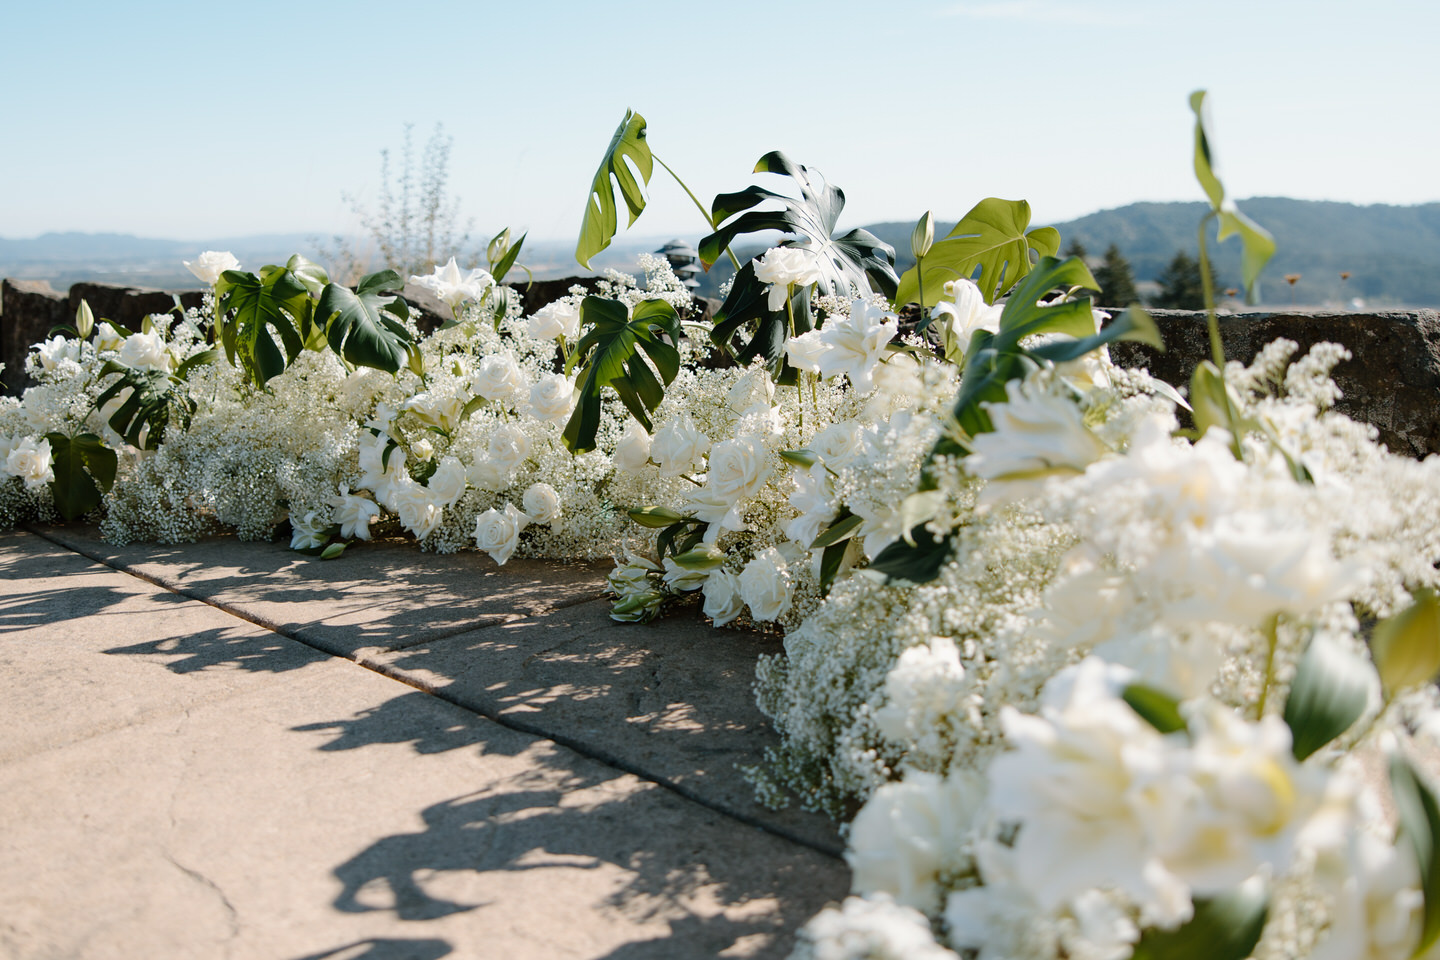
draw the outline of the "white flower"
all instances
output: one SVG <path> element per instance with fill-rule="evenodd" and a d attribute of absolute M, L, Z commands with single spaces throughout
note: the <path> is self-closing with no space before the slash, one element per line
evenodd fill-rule
<path fill-rule="evenodd" d="M 789 497 L 787 502 L 801 513 L 786 525 L 785 532 L 788 538 L 808 549 L 818 536 L 822 527 L 834 519 L 838 507 L 833 501 L 833 493 L 830 474 L 823 462 L 815 462 L 808 471 L 793 471 L 795 490 Z"/>
<path fill-rule="evenodd" d="M 757 496 L 772 472 L 768 448 L 760 438 L 752 435 L 741 435 L 715 445 L 710 453 L 707 485 L 722 499 L 734 503 Z"/>
<path fill-rule="evenodd" d="M 112 351 L 119 350 L 125 338 L 109 321 L 100 321 L 96 326 L 93 338 L 94 345 L 97 351 Z"/>
<path fill-rule="evenodd" d="M 127 365 L 139 369 L 170 370 L 171 356 L 163 339 L 156 333 L 142 333 L 133 334 L 125 339 L 119 351 L 119 361 Z"/>
<path fill-rule="evenodd" d="M 572 303 L 560 299 L 538 309 L 528 322 L 528 333 L 533 337 L 543 340 L 551 340 L 563 337 L 568 341 L 572 341 L 579 335 L 580 317 L 579 309 Z"/>
<path fill-rule="evenodd" d="M 626 562 L 615 567 L 606 577 L 612 591 L 622 599 L 652 593 L 653 589 L 650 574 L 663 572 L 663 567 L 644 557 L 627 554 Z"/>
<path fill-rule="evenodd" d="M 828 907 L 815 916 L 800 930 L 793 960 L 959 960 L 958 955 L 935 941 L 928 919 L 917 910 L 895 904 L 887 897 L 880 895 L 873 898 L 849 897 L 839 908 Z"/>
<path fill-rule="evenodd" d="M 966 469 L 976 476 L 991 480 L 1024 480 L 1055 473 L 1079 473 L 1110 451 L 1107 446 L 1085 426 L 1081 412 L 1074 402 L 1056 393 L 1033 377 L 1006 382 L 1007 402 L 984 404 L 995 430 L 975 436 L 971 441 L 972 453 L 965 461 Z"/>
<path fill-rule="evenodd" d="M 48 440 L 27 437 L 12 446 L 5 460 L 5 469 L 9 475 L 22 479 L 27 489 L 39 489 L 55 479 L 51 464 L 52 450 Z"/>
<path fill-rule="evenodd" d="M 690 569 L 681 565 L 671 558 L 667 557 L 662 560 L 663 571 L 662 581 L 674 590 L 682 592 L 690 592 L 701 589 L 710 575 L 710 571 Z"/>
<path fill-rule="evenodd" d="M 443 507 L 434 498 L 428 487 L 407 478 L 392 487 L 388 503 L 396 513 L 402 525 L 419 539 L 423 539 L 436 529 L 443 519 Z"/>
<path fill-rule="evenodd" d="M 81 342 L 58 334 L 35 346 L 41 368 L 47 372 L 56 370 L 64 362 L 77 363 L 80 357 Z"/>
<path fill-rule="evenodd" d="M 751 616 L 758 621 L 774 621 L 790 609 L 792 600 L 793 588 L 785 556 L 776 547 L 770 547 L 757 554 L 743 569 L 739 578 L 739 585 L 742 598 L 751 611 Z"/>
<path fill-rule="evenodd" d="M 341 537 L 346 539 L 357 538 L 363 540 L 370 539 L 369 525 L 378 518 L 380 511 L 378 505 L 368 498 L 351 494 L 348 484 L 342 483 L 339 486 L 339 496 L 329 498 L 329 503 L 334 509 L 334 522 L 339 524 Z"/>
<path fill-rule="evenodd" d="M 944 778 L 934 773 L 911 771 L 902 782 L 884 784 L 873 794 L 852 823 L 846 858 L 853 872 L 852 891 L 865 895 L 885 892 L 898 903 L 933 913 L 941 907 L 942 895 L 941 876 L 961 874 L 968 865 L 969 832 L 984 795 L 983 782 L 978 775 L 958 772 Z"/>
<path fill-rule="evenodd" d="M 785 349 L 792 366 L 813 373 L 820 373 L 820 358 L 825 355 L 828 348 L 826 343 L 821 338 L 821 331 L 811 330 L 786 340 Z"/>
<path fill-rule="evenodd" d="M 292 535 L 290 546 L 292 550 L 316 549 L 325 545 L 329 538 L 328 533 L 330 523 L 320 515 L 312 511 L 301 517 L 291 516 Z"/>
<path fill-rule="evenodd" d="M 738 617 L 746 605 L 740 593 L 739 580 L 735 575 L 722 569 L 718 569 L 711 572 L 703 587 L 704 602 L 703 607 L 704 614 L 712 619 L 714 626 L 718 627 L 729 623 Z"/>
<path fill-rule="evenodd" d="M 427 391 L 415 395 L 404 402 L 399 409 L 414 413 L 422 422 L 448 430 L 458 423 L 465 405 L 464 399 L 459 396 L 438 394 L 432 391 Z"/>
<path fill-rule="evenodd" d="M 487 400 L 493 402 L 509 398 L 527 387 L 523 373 L 513 355 L 507 351 L 502 353 L 487 355 L 481 360 L 477 370 L 470 379 L 470 385 L 473 392 Z"/>
<path fill-rule="evenodd" d="M 651 444 L 650 457 L 660 466 L 660 476 L 678 476 L 702 465 L 701 458 L 710 450 L 711 442 L 708 436 L 698 430 L 690 416 L 686 414 L 669 422 L 657 431 Z"/>
<path fill-rule="evenodd" d="M 634 474 L 643 470 L 649 460 L 651 437 L 638 422 L 631 420 L 627 424 L 624 432 L 618 442 L 612 459 L 616 469 L 622 472 Z"/>
<path fill-rule="evenodd" d="M 531 456 L 532 446 L 529 436 L 515 424 L 502 424 L 491 433 L 487 448 L 489 461 L 508 472 L 516 470 Z"/>
<path fill-rule="evenodd" d="M 945 715 L 961 708 L 967 681 L 959 650 L 952 638 L 936 635 L 927 643 L 919 644 L 904 651 L 885 679 L 886 703 L 874 713 L 876 726 L 884 736 L 896 743 L 924 742 L 938 730 Z"/>
<path fill-rule="evenodd" d="M 998 334 L 1003 304 L 987 305 L 977 285 L 969 279 L 961 278 L 946 283 L 944 288 L 946 295 L 951 297 L 953 303 L 940 302 L 932 309 L 931 316 L 936 319 L 944 318 L 954 342 L 952 349 L 962 354 L 967 351 L 973 334 L 981 329 Z"/>
<path fill-rule="evenodd" d="M 516 549 L 521 532 L 527 524 L 528 518 L 507 501 L 503 512 L 492 507 L 477 518 L 474 537 L 478 549 L 488 553 L 499 565 L 504 565 Z"/>
<path fill-rule="evenodd" d="M 892 313 L 863 299 L 857 298 L 852 301 L 849 316 L 831 317 L 818 333 L 826 348 L 815 359 L 821 375 L 827 379 L 842 374 L 847 376 L 858 393 L 866 393 L 874 387 L 873 372 L 898 329 L 898 318 Z"/>
<path fill-rule="evenodd" d="M 464 494 L 467 484 L 467 471 L 458 459 L 452 456 L 445 456 L 435 470 L 426 483 L 432 499 L 442 507 L 450 507 Z"/>
<path fill-rule="evenodd" d="M 829 466 L 837 470 L 849 464 L 861 449 L 859 425 L 852 419 L 831 424 L 816 434 L 809 443 L 809 448 Z"/>
<path fill-rule="evenodd" d="M 1330 885 L 1335 887 L 1327 932 L 1311 954 L 1311 960 L 1409 960 L 1419 941 L 1423 918 L 1424 897 L 1415 860 L 1411 853 L 1364 830 L 1354 832 L 1346 858 L 1331 869 Z M 1432 959 L 1437 953 L 1432 949 L 1421 956 Z"/>
<path fill-rule="evenodd" d="M 553 523 L 562 516 L 562 506 L 558 493 L 552 485 L 542 482 L 538 482 L 529 486 L 524 492 L 522 498 L 523 512 L 535 523 Z"/>
<path fill-rule="evenodd" d="M 421 438 L 411 444 L 411 451 L 414 455 L 417 461 L 422 463 L 427 462 L 433 457 L 435 451 L 433 443 L 427 438 Z"/>
<path fill-rule="evenodd" d="M 204 251 L 193 261 L 182 261 L 183 265 L 198 279 L 207 285 L 214 286 L 224 271 L 240 269 L 239 261 L 229 252 Z"/>
<path fill-rule="evenodd" d="M 548 373 L 542 375 L 529 390 L 529 412 L 538 419 L 562 425 L 567 421 L 575 407 L 577 399 L 574 381 L 562 374 Z"/>
<path fill-rule="evenodd" d="M 509 465 L 482 458 L 473 462 L 466 474 L 469 483 L 478 489 L 491 492 L 500 492 L 509 486 L 512 478 L 512 472 Z"/>
<path fill-rule="evenodd" d="M 430 276 L 410 276 L 409 281 L 431 291 L 438 299 L 447 304 L 454 310 L 467 300 L 481 301 L 495 284 L 492 276 L 485 270 L 476 268 L 462 274 L 453 255 L 445 266 L 436 266 Z"/>
<path fill-rule="evenodd" d="M 771 313 L 784 309 L 789 296 L 790 288 L 795 286 L 804 287 L 820 280 L 820 271 L 814 254 L 809 250 L 793 247 L 777 247 L 768 251 L 755 262 L 754 272 L 757 280 L 769 284 L 767 308 Z"/>

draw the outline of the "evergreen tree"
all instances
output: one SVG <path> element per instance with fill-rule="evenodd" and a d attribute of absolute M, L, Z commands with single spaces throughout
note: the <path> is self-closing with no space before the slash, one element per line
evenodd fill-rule
<path fill-rule="evenodd" d="M 1101 289 L 1096 302 L 1108 306 L 1125 307 L 1139 301 L 1131 266 L 1121 253 L 1117 245 L 1112 242 L 1106 251 L 1103 262 L 1094 272 L 1094 276 Z"/>
<path fill-rule="evenodd" d="M 1153 302 L 1153 306 L 1161 308 L 1196 310 L 1204 309 L 1204 297 L 1199 262 L 1182 249 L 1175 256 L 1157 279 L 1162 289 Z"/>
<path fill-rule="evenodd" d="M 1062 258 L 1067 258 L 1072 256 L 1078 257 L 1084 262 L 1088 256 L 1085 246 L 1076 238 L 1072 238 L 1070 242 L 1062 254 Z"/>

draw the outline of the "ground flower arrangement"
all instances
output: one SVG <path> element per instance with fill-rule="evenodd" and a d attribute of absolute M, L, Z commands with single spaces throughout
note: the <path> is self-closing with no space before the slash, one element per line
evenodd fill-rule
<path fill-rule="evenodd" d="M 221 529 L 257 539 L 288 529 L 291 547 L 328 559 L 382 531 L 407 533 L 430 551 L 481 550 L 502 565 L 514 557 L 613 558 L 614 618 L 646 622 L 674 603 L 697 602 L 717 626 L 737 621 L 783 631 L 785 654 L 760 662 L 756 694 L 783 740 L 751 778 L 767 803 L 798 802 L 846 821 L 854 895 L 804 926 L 794 956 L 830 959 L 1394 958 L 1440 955 L 1440 805 L 1413 758 L 1440 734 L 1434 677 L 1440 669 L 1440 463 L 1391 456 L 1368 429 L 1331 410 L 1342 347 L 1272 342 L 1247 366 L 1225 361 L 1211 310 L 1213 355 L 1181 390 L 1110 362 L 1105 345 L 1122 338 L 1163 345 L 1142 309 L 1110 317 L 1092 308 L 1093 277 L 1020 202 L 986 199 L 939 241 L 927 213 L 914 230 L 915 269 L 897 277 L 891 249 L 863 230 L 832 236 L 845 198 L 814 171 L 772 152 L 755 169 L 789 182 L 789 193 L 756 186 L 715 198 L 700 258 L 713 264 L 743 235 L 778 230 L 788 238 L 738 269 L 714 320 L 699 321 L 684 286 L 661 259 L 523 315 L 506 279 L 524 243 L 498 239 L 487 271 L 446 265 L 417 278 L 454 312 L 445 327 L 421 337 L 388 270 L 344 288 L 304 258 L 246 273 L 228 254 L 206 253 L 188 266 L 213 288 L 201 309 L 152 317 L 132 332 L 88 315 L 33 349 L 26 369 L 40 384 L 0 406 L 0 518 L 96 517 L 111 540 L 185 541 Z M 652 165 L 643 117 L 626 115 L 595 178 L 577 256 L 583 263 L 609 243 L 618 223 L 612 180 L 635 218 Z M 1229 202 L 1212 168 L 1202 94 L 1195 95 L 1197 170 L 1213 223 L 1245 245 L 1245 282 L 1252 285 L 1274 244 Z"/>

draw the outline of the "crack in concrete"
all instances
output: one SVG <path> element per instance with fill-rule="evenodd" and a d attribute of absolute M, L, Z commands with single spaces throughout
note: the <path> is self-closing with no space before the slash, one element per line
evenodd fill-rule
<path fill-rule="evenodd" d="M 203 874 L 186 866 L 178 861 L 168 850 L 162 849 L 161 852 L 166 861 L 197 883 L 213 892 L 226 910 L 230 930 L 229 939 L 233 939 L 239 935 L 240 929 L 238 912 L 228 898 L 224 891 L 213 881 Z M 227 955 L 231 952 L 227 947 Z"/>

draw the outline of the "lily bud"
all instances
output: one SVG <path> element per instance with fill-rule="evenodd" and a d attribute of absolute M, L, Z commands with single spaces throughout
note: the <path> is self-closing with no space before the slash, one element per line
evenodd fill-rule
<path fill-rule="evenodd" d="M 934 225 L 931 211 L 927 211 L 917 223 L 912 233 L 911 240 L 911 253 L 918 260 L 927 255 L 933 243 L 934 235 Z"/>
<path fill-rule="evenodd" d="M 95 324 L 94 315 L 87 301 L 82 299 L 76 312 L 75 327 L 80 340 L 88 340 L 93 332 Z"/>

